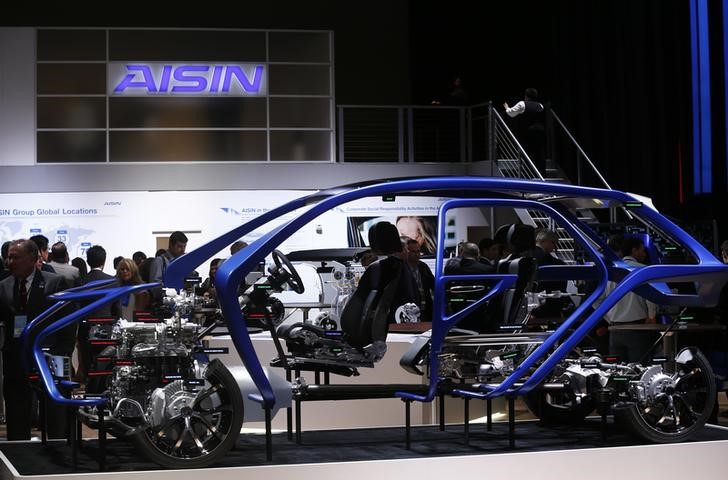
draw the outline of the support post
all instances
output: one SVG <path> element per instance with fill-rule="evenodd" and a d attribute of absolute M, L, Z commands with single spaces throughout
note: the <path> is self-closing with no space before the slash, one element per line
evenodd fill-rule
<path fill-rule="evenodd" d="M 405 406 L 405 448 L 409 451 L 411 448 L 411 421 L 410 417 L 411 409 L 411 400 L 406 399 L 404 400 Z"/>
<path fill-rule="evenodd" d="M 271 409 L 266 406 L 265 409 L 265 417 L 266 439 L 266 460 L 270 462 L 272 459 L 272 428 Z"/>
<path fill-rule="evenodd" d="M 105 471 L 106 437 L 106 432 L 104 423 L 105 409 L 102 405 L 97 407 L 98 415 L 98 456 L 97 460 L 99 465 L 99 471 Z"/>
<path fill-rule="evenodd" d="M 293 440 L 293 410 L 290 406 L 286 408 L 287 435 L 288 442 Z M 291 371 L 290 367 L 286 367 L 285 371 L 286 373 L 286 379 L 289 384 L 292 382 L 292 378 Z"/>
<path fill-rule="evenodd" d="M 492 399 L 487 397 L 486 402 L 486 430 L 488 431 L 492 431 Z"/>
<path fill-rule="evenodd" d="M 464 441 L 466 446 L 469 445 L 469 408 L 470 398 L 465 397 L 464 400 Z"/>
<path fill-rule="evenodd" d="M 515 409 L 514 400 L 515 400 L 513 396 L 508 396 L 508 425 L 509 435 L 508 433 L 509 441 L 509 448 L 515 448 Z"/>
<path fill-rule="evenodd" d="M 300 446 L 301 443 L 301 400 L 297 398 L 295 401 L 295 443 Z"/>
<path fill-rule="evenodd" d="M 68 418 L 68 442 L 70 445 L 71 449 L 72 467 L 75 472 L 77 470 L 78 462 L 78 449 L 79 445 L 77 435 L 78 437 L 79 432 L 77 428 L 77 414 L 76 409 L 69 409 L 70 411 Z"/>
<path fill-rule="evenodd" d="M 440 393 L 439 398 L 439 430 L 444 432 L 445 428 L 445 395 Z"/>
<path fill-rule="evenodd" d="M 40 420 L 41 438 L 42 445 L 46 446 L 48 441 L 47 429 L 48 425 L 47 412 L 47 403 L 46 398 L 44 393 L 39 391 L 37 395 L 39 403 L 40 416 Z"/>

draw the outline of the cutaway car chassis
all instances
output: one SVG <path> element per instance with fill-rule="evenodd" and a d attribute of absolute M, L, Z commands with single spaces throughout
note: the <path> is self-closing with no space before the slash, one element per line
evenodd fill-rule
<path fill-rule="evenodd" d="M 28 325 L 22 334 L 31 364 L 40 376 L 39 383 L 53 401 L 77 408 L 85 423 L 118 436 L 129 436 L 149 458 L 168 468 L 196 468 L 213 463 L 233 447 L 243 421 L 265 419 L 267 429 L 267 454 L 271 458 L 271 418 L 279 409 L 308 400 L 397 397 L 405 401 L 408 427 L 410 402 L 429 402 L 442 395 L 486 400 L 521 397 L 541 419 L 562 422 L 580 420 L 597 408 L 623 418 L 635 432 L 652 442 L 684 442 L 706 423 L 715 399 L 715 380 L 706 358 L 695 348 L 682 349 L 674 358 L 662 358 L 650 364 L 612 362 L 578 348 L 600 319 L 625 295 L 632 291 L 660 305 L 713 306 L 728 275 L 728 268 L 680 228 L 635 197 L 623 192 L 541 182 L 480 177 L 437 177 L 374 182 L 324 190 L 277 207 L 171 262 L 165 273 L 165 287 L 178 290 L 167 299 L 167 315 L 150 326 L 120 319 L 114 328 L 106 383 L 96 392 L 77 399 L 62 394 L 65 381 L 56 377 L 40 346 L 49 334 L 80 320 L 103 305 L 156 284 L 114 288 L 100 282 L 54 295 L 58 303 Z M 582 301 L 553 331 L 538 333 L 523 332 L 519 323 L 504 326 L 509 333 L 457 335 L 456 327 L 463 318 L 515 288 L 521 278 L 507 269 L 488 275 L 445 275 L 443 248 L 436 255 L 432 330 L 416 339 L 400 364 L 427 381 L 404 385 L 330 385 L 330 375 L 357 375 L 357 369 L 372 367 L 383 354 L 382 345 L 353 346 L 347 342 L 346 333 L 327 331 L 303 324 L 279 332 L 276 328 L 277 300 L 270 294 L 287 286 L 299 292 L 304 288 L 294 266 L 275 248 L 302 227 L 328 210 L 357 199 L 387 195 L 432 196 L 448 198 L 439 209 L 438 245 L 444 245 L 447 211 L 459 208 L 516 208 L 540 211 L 557 222 L 579 246 L 585 258 L 584 264 L 541 266 L 537 273 L 539 280 L 581 280 L 594 285 Z M 185 276 L 229 244 L 276 219 L 299 209 L 303 212 L 267 232 L 219 266 L 216 281 L 220 310 L 245 369 L 228 368 L 208 356 L 200 341 L 208 331 L 191 320 L 195 299 L 183 293 Z M 594 230 L 575 213 L 582 205 L 628 209 L 685 250 L 687 262 L 636 268 L 621 261 Z M 278 355 L 270 365 L 286 370 L 285 382 L 259 362 L 244 318 L 252 312 L 273 335 Z M 484 285 L 482 297 L 454 313 L 446 300 L 453 285 L 464 282 Z M 276 266 L 247 292 L 241 309 L 239 284 L 272 252 Z M 667 286 L 668 282 L 691 282 L 697 287 L 692 294 L 675 294 Z M 59 319 L 55 313 L 67 303 L 85 301 L 84 307 Z M 316 385 L 292 377 L 303 371 L 316 372 Z M 618 283 L 608 295 L 604 295 L 608 280 Z M 286 354 L 281 340 L 286 340 L 290 352 Z"/>

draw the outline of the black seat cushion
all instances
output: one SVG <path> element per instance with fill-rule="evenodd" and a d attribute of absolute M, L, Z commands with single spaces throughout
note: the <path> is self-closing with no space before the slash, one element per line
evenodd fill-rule
<path fill-rule="evenodd" d="M 537 264 L 535 258 L 528 256 L 518 258 L 501 260 L 498 266 L 498 273 L 505 274 L 517 274 L 517 280 L 513 288 L 505 292 L 498 303 L 498 313 L 496 314 L 503 324 L 513 324 L 517 322 L 519 309 L 523 306 L 525 292 L 532 290 L 537 270 Z"/>
<path fill-rule="evenodd" d="M 401 259 L 394 257 L 388 257 L 374 263 L 368 267 L 361 279 L 354 294 L 349 299 L 342 313 L 340 321 L 347 342 L 360 348 L 370 344 L 375 341 L 386 341 L 388 326 L 393 320 L 394 308 L 405 294 L 406 289 L 405 266 Z"/>

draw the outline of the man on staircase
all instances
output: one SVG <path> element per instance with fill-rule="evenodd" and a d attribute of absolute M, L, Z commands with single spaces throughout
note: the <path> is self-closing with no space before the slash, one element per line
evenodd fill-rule
<path fill-rule="evenodd" d="M 512 118 L 518 117 L 518 121 L 516 129 L 516 134 L 518 139 L 538 170 L 543 174 L 545 170 L 545 150 L 546 146 L 545 137 L 545 125 L 544 127 L 545 110 L 544 105 L 537 101 L 538 93 L 535 88 L 526 88 L 524 96 L 524 100 L 520 101 L 510 108 L 506 101 L 503 106 L 507 115 Z"/>

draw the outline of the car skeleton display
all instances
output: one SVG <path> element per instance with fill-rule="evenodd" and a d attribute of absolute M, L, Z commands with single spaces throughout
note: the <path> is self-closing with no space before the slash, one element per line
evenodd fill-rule
<path fill-rule="evenodd" d="M 714 405 L 716 386 L 710 365 L 700 351 L 692 347 L 648 365 L 609 361 L 577 347 L 603 316 L 629 291 L 662 305 L 701 307 L 715 305 L 728 276 L 728 269 L 691 236 L 639 199 L 624 192 L 534 181 L 481 177 L 431 177 L 372 182 L 323 190 L 277 207 L 171 262 L 165 273 L 165 287 L 181 292 L 166 296 L 166 317 L 150 323 L 118 319 L 110 332 L 107 371 L 98 390 L 81 398 L 65 397 L 40 346 L 47 335 L 87 316 L 102 305 L 151 286 L 111 287 L 101 282 L 53 295 L 58 303 L 28 325 L 22 335 L 31 363 L 40 375 L 41 384 L 53 401 L 77 407 L 84 423 L 132 439 L 147 457 L 168 468 L 197 468 L 216 462 L 234 445 L 244 421 L 266 419 L 269 449 L 271 416 L 296 400 L 398 397 L 407 402 L 429 402 L 442 394 L 478 399 L 522 396 L 536 415 L 558 421 L 582 419 L 597 407 L 610 409 L 638 434 L 651 442 L 684 442 L 704 425 Z M 575 242 L 585 259 L 579 264 L 537 267 L 526 280 L 587 280 L 592 286 L 577 307 L 551 331 L 533 333 L 519 329 L 521 318 L 503 315 L 504 322 L 514 324 L 506 333 L 478 334 L 454 330 L 460 320 L 480 308 L 498 305 L 509 292 L 518 304 L 526 294 L 519 259 L 503 262 L 497 273 L 485 275 L 445 275 L 443 247 L 436 254 L 432 330 L 417 338 L 401 363 L 408 371 L 427 377 L 426 385 L 310 385 L 290 378 L 293 370 L 355 375 L 358 367 L 373 367 L 387 348 L 381 344 L 388 330 L 377 309 L 388 310 L 385 282 L 366 310 L 350 314 L 371 323 L 371 345 L 352 344 L 346 332 L 331 332 L 306 323 L 276 331 L 280 304 L 271 294 L 287 286 L 298 293 L 304 288 L 295 266 L 275 248 L 306 224 L 333 208 L 358 199 L 393 195 L 445 197 L 438 214 L 438 245 L 444 245 L 447 212 L 459 208 L 508 208 L 538 211 L 554 220 Z M 220 265 L 215 279 L 221 313 L 244 367 L 227 367 L 217 360 L 210 361 L 200 341 L 208 331 L 192 319 L 196 298 L 183 292 L 185 275 L 237 239 L 299 208 L 301 212 L 272 229 Z M 624 263 L 576 212 L 588 208 L 620 208 L 683 250 L 684 263 L 650 265 L 637 268 Z M 285 370 L 286 381 L 260 363 L 246 326 L 246 317 L 258 317 L 274 338 L 279 356 L 270 363 Z M 480 297 L 459 311 L 447 302 L 462 283 L 479 285 Z M 240 298 L 239 286 L 272 253 L 275 266 Z M 80 301 L 86 305 L 62 319 L 53 314 L 66 303 Z M 696 288 L 688 293 L 673 293 L 667 282 L 690 283 Z M 604 293 L 609 280 L 618 283 L 608 295 Z M 282 349 L 281 339 L 288 344 L 289 354 Z"/>

